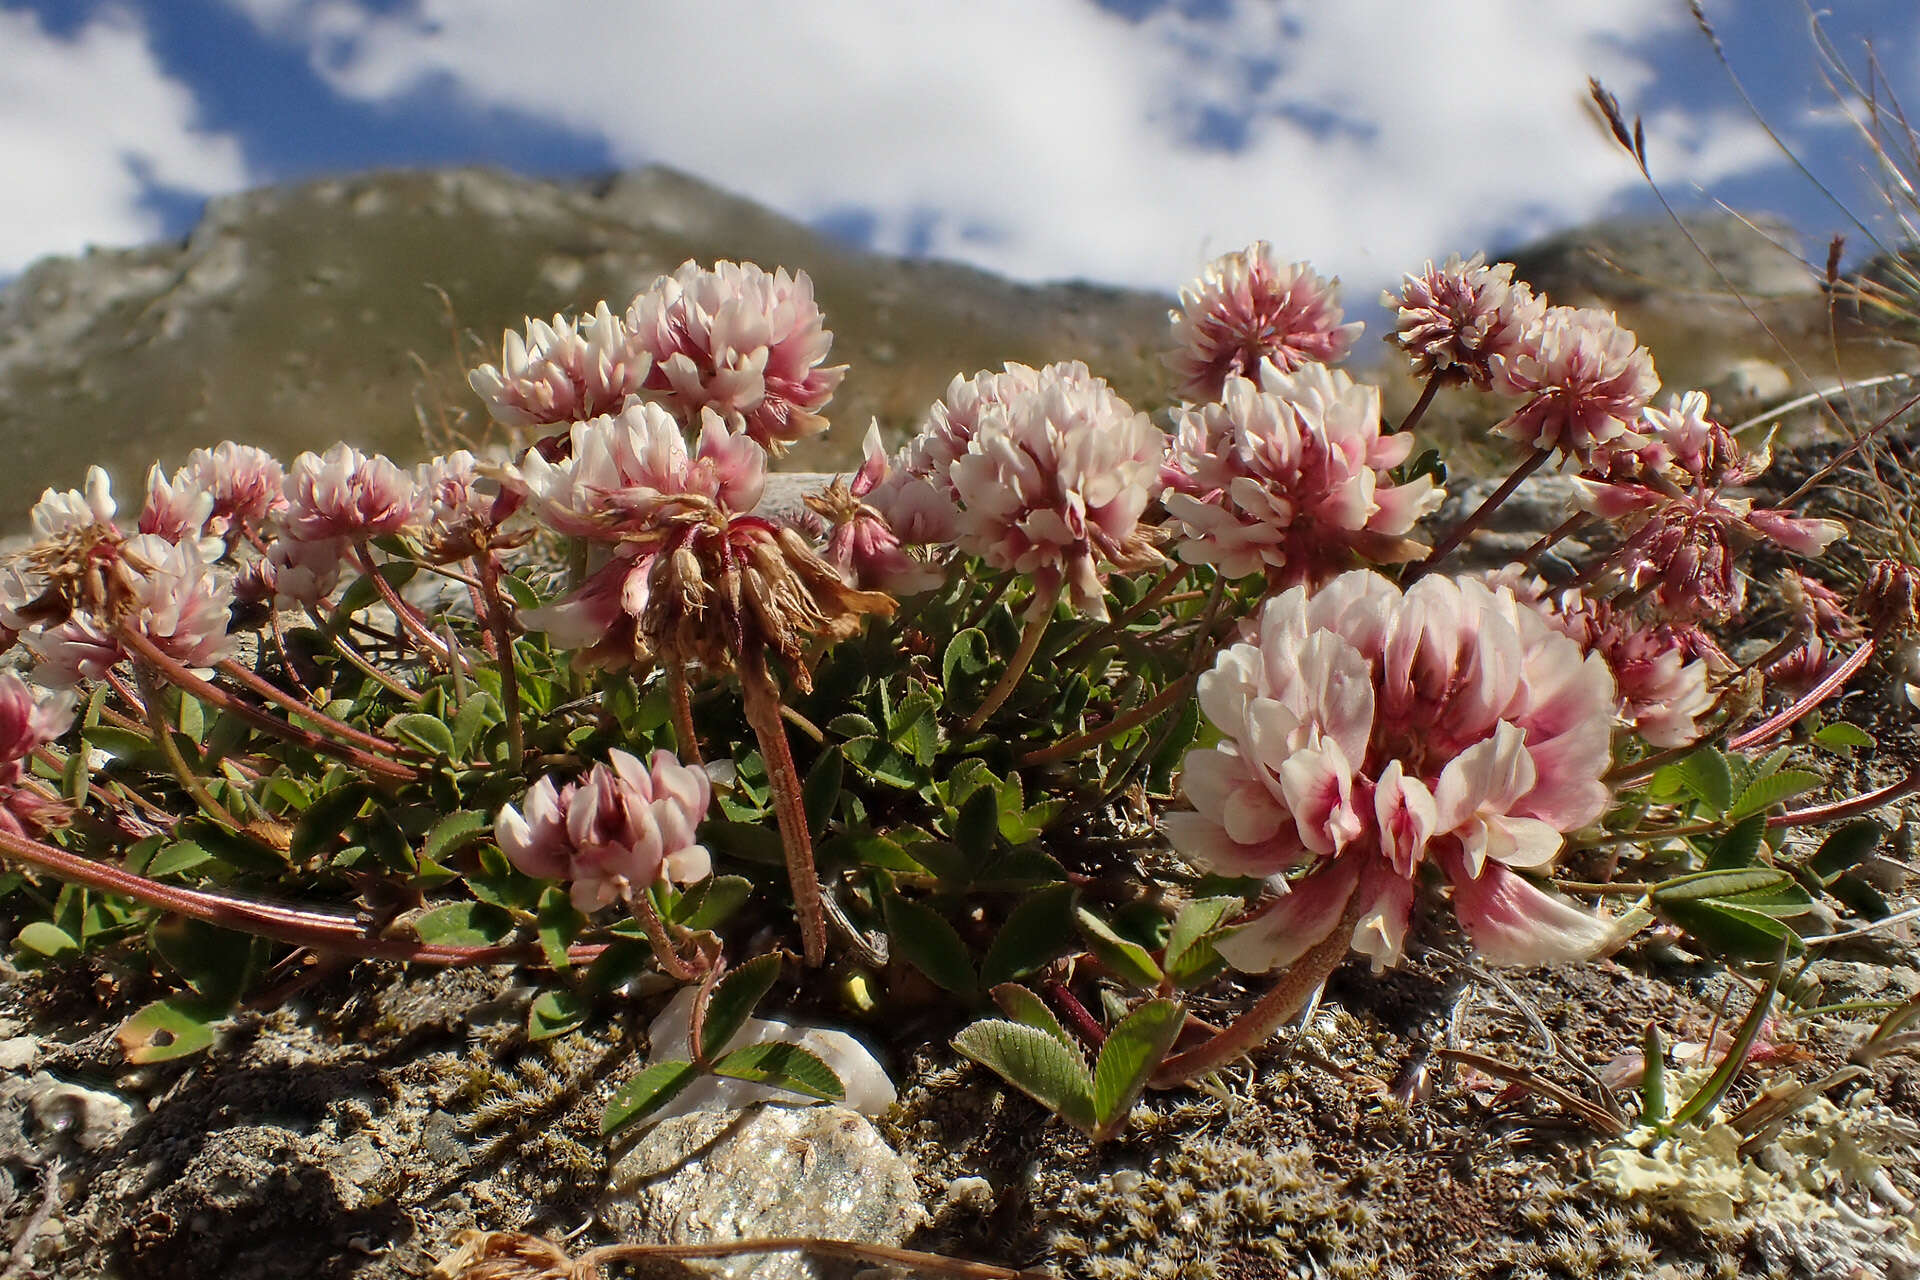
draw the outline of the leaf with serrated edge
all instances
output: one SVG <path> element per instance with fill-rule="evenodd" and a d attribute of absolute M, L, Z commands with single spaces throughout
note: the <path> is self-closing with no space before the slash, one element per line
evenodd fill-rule
<path fill-rule="evenodd" d="M 1050 1009 L 1039 996 L 1026 988 L 1012 983 L 1004 983 L 993 988 L 991 994 L 994 1001 L 1013 1021 L 1045 1032 L 1078 1054 L 1078 1046 Z"/>
<path fill-rule="evenodd" d="M 725 975 L 715 986 L 709 998 L 703 1020 L 700 1051 L 703 1058 L 710 1060 L 720 1054 L 735 1037 L 780 974 L 781 959 L 776 953 L 768 953 L 754 958 Z"/>
<path fill-rule="evenodd" d="M 1062 954 L 1071 946 L 1073 889 L 1070 885 L 1056 884 L 1043 887 L 1026 896 L 1010 913 L 988 949 L 981 965 L 981 984 L 991 985 L 1022 977 Z"/>
<path fill-rule="evenodd" d="M 1112 1029 L 1098 1056 L 1094 1074 L 1093 1095 L 1098 1137 L 1109 1136 L 1123 1123 L 1135 1100 L 1180 1033 L 1186 1017 L 1184 1005 L 1174 1000 L 1157 999 L 1144 1002 Z"/>
<path fill-rule="evenodd" d="M 1090 948 L 1101 961 L 1117 975 L 1138 986 L 1150 989 L 1157 987 L 1164 975 L 1150 953 L 1138 944 L 1119 936 L 1107 923 L 1086 908 L 1078 908 L 1074 915 Z"/>
<path fill-rule="evenodd" d="M 838 1076 L 826 1062 L 810 1051 L 794 1043 L 774 1041 L 745 1046 L 726 1055 L 712 1065 L 713 1074 L 770 1086 L 828 1102 L 839 1102 L 845 1098 L 845 1088 Z"/>
<path fill-rule="evenodd" d="M 1823 776 L 1806 770 L 1782 770 L 1756 779 L 1743 790 L 1727 814 L 1729 818 L 1737 819 L 1765 811 L 1776 804 L 1820 786 L 1826 781 Z"/>
<path fill-rule="evenodd" d="M 1176 974 L 1183 972 L 1181 961 L 1192 948 L 1215 929 L 1226 916 L 1242 905 L 1239 898 L 1220 897 L 1192 900 L 1183 905 L 1175 916 L 1164 951 L 1163 969 Z"/>
<path fill-rule="evenodd" d="M 609 1136 L 665 1105 L 697 1077 L 697 1071 L 689 1061 L 669 1061 L 649 1065 L 617 1090 L 603 1113 L 601 1125 L 602 1136 Z"/>
<path fill-rule="evenodd" d="M 1725 756 L 1713 748 L 1707 747 L 1693 753 L 1677 764 L 1676 771 L 1688 790 L 1709 807 L 1716 814 L 1724 814 L 1732 802 L 1734 786 L 1732 775 Z"/>
<path fill-rule="evenodd" d="M 896 896 L 888 896 L 883 909 L 893 948 L 938 986 L 970 1002 L 978 996 L 978 981 L 965 945 L 951 924 L 936 911 L 919 903 Z"/>
<path fill-rule="evenodd" d="M 963 1055 L 1001 1076 L 1004 1080 L 1077 1128 L 1090 1132 L 1094 1126 L 1092 1075 L 1079 1054 L 1045 1031 L 1015 1022 L 993 1019 L 971 1024 L 956 1036 L 952 1045 Z"/>

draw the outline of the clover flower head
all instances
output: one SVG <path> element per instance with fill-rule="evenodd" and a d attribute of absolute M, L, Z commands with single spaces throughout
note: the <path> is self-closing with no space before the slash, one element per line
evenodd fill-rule
<path fill-rule="evenodd" d="M 496 836 L 503 852 L 518 869 L 537 878 L 571 881 L 571 898 L 578 909 L 589 912 L 641 892 L 660 880 L 689 884 L 710 874 L 709 852 L 697 841 L 696 830 L 711 802 L 711 783 L 703 769 L 682 765 L 672 753 L 658 749 L 646 764 L 629 753 L 616 749 L 576 780 L 556 788 L 550 776 L 541 778 L 525 795 L 520 806 L 504 805 L 496 817 Z"/>
<path fill-rule="evenodd" d="M 1410 435 L 1381 435 L 1378 390 L 1357 384 L 1344 373 L 1313 363 L 1286 375 L 1268 364 L 1261 384 L 1231 377 L 1216 402 L 1183 410 L 1162 478 L 1172 479 L 1162 499 L 1182 539 L 1177 553 L 1189 563 L 1214 565 L 1229 578 L 1264 571 L 1281 583 L 1320 582 L 1360 560 L 1391 564 L 1419 558 L 1428 548 L 1407 536 L 1421 516 L 1434 509 L 1444 496 L 1426 475 L 1406 485 L 1394 485 L 1386 472 L 1403 462 L 1413 446 Z"/>
<path fill-rule="evenodd" d="M 265 557 L 252 563 L 246 580 L 248 593 L 258 590 L 262 595 L 270 594 L 279 606 L 317 606 L 333 594 L 352 553 L 351 540 L 345 537 L 307 541 L 282 537 L 270 544 Z"/>
<path fill-rule="evenodd" d="M 1215 399 L 1230 376 L 1257 377 L 1262 361 L 1271 361 L 1283 374 L 1310 362 L 1329 364 L 1344 358 L 1364 326 L 1361 322 L 1341 323 L 1338 280 L 1320 277 L 1305 261 L 1284 266 L 1275 259 L 1270 245 L 1263 241 L 1216 259 L 1180 293 L 1181 307 L 1168 313 L 1175 345 L 1164 361 L 1179 376 L 1178 394 L 1195 401 Z"/>
<path fill-rule="evenodd" d="M 827 536 L 825 557 L 855 586 L 904 596 L 933 588 L 946 579 L 938 568 L 909 555 L 881 509 L 868 501 L 890 474 L 891 463 L 883 448 L 876 423 L 864 439 L 865 460 L 851 482 L 838 478 L 822 492 L 805 497 L 806 508 L 825 523 Z"/>
<path fill-rule="evenodd" d="M 1494 430 L 1532 448 L 1556 449 L 1585 462 L 1597 447 L 1630 448 L 1643 443 L 1635 425 L 1659 383 L 1650 355 L 1610 312 L 1551 306 L 1514 353 L 1490 358 L 1495 389 L 1528 399 Z"/>
<path fill-rule="evenodd" d="M 792 443 L 828 429 L 821 413 L 846 373 L 846 366 L 822 367 L 832 344 L 806 271 L 768 273 L 755 264 L 719 261 L 709 270 L 690 260 L 636 297 L 625 315 L 632 349 L 652 360 L 644 386 L 690 425 L 708 407 L 725 416 L 740 415 L 746 434 L 776 456 Z"/>
<path fill-rule="evenodd" d="M 169 478 L 162 468 L 156 465 L 149 469 L 147 497 L 137 523 L 137 530 L 143 534 L 153 534 L 175 543 L 204 537 L 214 506 L 214 496 L 204 489 L 190 472 L 184 470 Z M 223 549 L 214 538 L 210 556 L 215 558 Z"/>
<path fill-rule="evenodd" d="M 500 545 L 493 536 L 518 503 L 501 501 L 501 494 L 492 486 L 482 483 L 485 477 L 479 460 L 470 450 L 460 449 L 432 459 L 416 468 L 414 482 L 423 510 L 417 533 L 430 558 L 443 563 L 465 558 L 488 546 Z"/>
<path fill-rule="evenodd" d="M 1452 907 L 1477 951 L 1494 962 L 1528 964 L 1591 954 L 1610 938 L 1610 925 L 1541 890 L 1521 874 L 1551 865 L 1568 833 L 1598 818 L 1607 807 L 1614 686 L 1606 666 L 1501 587 L 1429 575 L 1403 591 L 1376 573 L 1355 570 L 1314 591 L 1294 586 L 1265 603 L 1253 639 L 1228 648 L 1199 682 L 1200 709 L 1222 734 L 1219 745 L 1187 754 L 1182 784 L 1193 811 L 1167 815 L 1166 831 L 1182 855 L 1221 874 L 1267 876 L 1280 895 L 1220 947 L 1229 962 L 1250 972 L 1288 965 L 1329 936 L 1352 906 L 1358 917 L 1352 944 L 1383 968 L 1401 959 L 1420 867 L 1434 864 L 1450 887 Z"/>
<path fill-rule="evenodd" d="M 621 410 L 628 397 L 639 392 L 651 368 L 647 354 L 634 348 L 623 322 L 602 300 L 591 317 L 571 318 L 556 314 L 551 323 L 527 318 L 524 337 L 509 329 L 504 336 L 502 365 L 485 364 L 472 372 L 468 381 L 497 422 L 519 428 L 582 421 Z"/>
<path fill-rule="evenodd" d="M 0 672 L 0 829 L 18 835 L 30 835 L 60 823 L 65 813 L 64 806 L 21 784 L 26 775 L 26 760 L 34 751 L 56 740 L 71 724 L 77 700 L 71 691 L 48 692 L 36 689 L 13 671 Z"/>
<path fill-rule="evenodd" d="M 207 527 L 210 533 L 229 537 L 240 531 L 259 529 L 271 515 L 285 507 L 284 469 L 273 455 L 257 447 L 225 441 L 211 449 L 197 449 L 190 453 L 182 471 L 214 499 Z"/>
<path fill-rule="evenodd" d="M 698 449 L 690 454 L 679 422 L 658 404 L 634 402 L 619 414 L 572 426 L 570 451 L 558 462 L 549 461 L 537 448 L 529 451 L 507 477 L 507 483 L 527 496 L 539 518 L 560 533 L 612 542 L 647 530 L 669 514 L 702 504 L 731 512 L 751 512 L 764 492 L 766 454 L 760 446 L 747 436 L 731 432 L 717 413 L 703 409 Z"/>
<path fill-rule="evenodd" d="M 985 415 L 1039 393 L 1043 378 L 1086 386 L 1105 385 L 1080 361 L 1051 364 L 1046 371 L 1008 361 L 1000 370 L 982 370 L 970 378 L 955 375 L 942 398 L 931 406 L 903 453 L 902 469 L 929 482 L 940 494 L 957 503 L 952 472 L 957 461 L 967 453 Z"/>
<path fill-rule="evenodd" d="M 1041 369 L 1034 389 L 983 413 L 965 454 L 954 463 L 951 476 L 961 508 L 956 518 L 955 543 L 995 567 L 1032 576 L 1037 607 L 1064 588 L 1074 607 L 1086 615 L 1105 618 L 1104 579 L 1108 570 L 1137 571 L 1163 561 L 1140 517 L 1154 494 L 1166 448 L 1165 435 L 1097 378 L 1082 378 L 1071 365 Z"/>
<path fill-rule="evenodd" d="M 342 442 L 321 456 L 305 451 L 296 458 L 282 485 L 288 508 L 281 515 L 286 532 L 298 541 L 319 542 L 342 537 L 357 540 L 401 532 L 420 518 L 421 502 L 412 477 L 381 454 L 367 455 Z"/>
<path fill-rule="evenodd" d="M 112 495 L 109 477 L 104 469 L 96 465 L 88 468 L 84 490 L 57 491 L 51 488 L 46 489 L 32 510 L 30 520 L 35 540 L 43 541 L 92 528 L 112 529 L 117 505 Z"/>
<path fill-rule="evenodd" d="M 1572 588 L 1552 593 L 1540 579 L 1525 577 L 1517 565 L 1487 579 L 1492 585 L 1508 585 L 1522 602 L 1536 609 L 1554 629 L 1572 638 L 1588 653 L 1602 656 L 1614 678 L 1618 699 L 1616 718 L 1622 726 L 1655 747 L 1670 748 L 1697 741 L 1703 732 L 1699 722 L 1716 704 L 1710 686 L 1713 674 L 1730 672 L 1733 665 L 1710 637 L 1696 625 L 1648 619 Z"/>
<path fill-rule="evenodd" d="M 207 563 L 196 540 L 175 544 L 156 534 L 137 534 L 120 545 L 108 599 L 94 602 L 27 640 L 40 659 L 33 676 L 37 682 L 55 689 L 70 688 L 83 678 L 98 679 L 124 655 L 117 629 L 133 629 L 165 654 L 190 670 L 205 672 L 232 653 L 232 640 L 228 633 L 233 595 L 232 583 Z"/>
<path fill-rule="evenodd" d="M 1429 259 L 1421 273 L 1405 275 L 1400 293 L 1383 292 L 1382 305 L 1397 309 L 1395 332 L 1387 340 L 1409 354 L 1416 377 L 1438 376 L 1469 382 L 1485 390 L 1493 384 L 1493 358 L 1518 355 L 1528 331 L 1538 324 L 1547 306 L 1525 282 L 1513 280 L 1513 263 L 1485 264 L 1483 254 L 1466 260 L 1454 255 L 1439 267 Z"/>

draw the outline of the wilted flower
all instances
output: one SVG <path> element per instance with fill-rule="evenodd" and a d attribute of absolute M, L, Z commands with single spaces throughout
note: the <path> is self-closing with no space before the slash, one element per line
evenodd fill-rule
<path fill-rule="evenodd" d="M 1362 560 L 1395 564 L 1419 558 L 1428 548 L 1407 536 L 1421 516 L 1434 509 L 1444 496 L 1426 475 L 1406 485 L 1394 485 L 1386 472 L 1405 461 L 1414 443 L 1409 435 L 1381 436 L 1378 392 L 1322 365 L 1307 365 L 1288 376 L 1267 365 L 1261 386 L 1237 377 L 1229 379 L 1218 402 L 1183 411 L 1163 476 L 1177 480 L 1162 497 L 1181 534 L 1179 557 L 1189 563 L 1213 565 L 1234 579 L 1264 569 L 1276 583 L 1317 582 Z"/>
<path fill-rule="evenodd" d="M 211 450 L 197 449 L 190 453 L 182 472 L 213 497 L 208 532 L 229 538 L 240 532 L 259 529 L 270 515 L 286 506 L 283 467 L 271 454 L 257 447 L 226 441 Z"/>
<path fill-rule="evenodd" d="M 1512 357 L 1520 352 L 1527 332 L 1541 321 L 1547 306 L 1524 281 L 1513 281 L 1514 263 L 1485 264 L 1481 254 L 1463 262 L 1457 254 L 1438 267 L 1429 259 L 1420 275 L 1406 274 L 1400 294 L 1383 292 L 1382 305 L 1397 308 L 1396 331 L 1387 339 L 1410 355 L 1416 377 L 1439 375 L 1487 389 L 1493 381 L 1493 357 Z"/>
<path fill-rule="evenodd" d="M 1866 623 L 1874 636 L 1911 636 L 1920 632 L 1920 609 L 1915 602 L 1920 599 L 1916 570 L 1899 560 L 1881 559 L 1869 564 L 1866 578 L 1855 601 L 1855 611 Z"/>
<path fill-rule="evenodd" d="M 625 317 L 632 349 L 651 357 L 652 367 L 644 385 L 690 425 L 704 408 L 742 417 L 746 433 L 771 452 L 828 428 L 820 413 L 846 373 L 846 366 L 821 367 L 832 346 L 807 273 L 781 268 L 771 275 L 752 263 L 717 262 L 710 271 L 689 260 L 670 276 L 663 276 L 633 301 Z"/>
<path fill-rule="evenodd" d="M 1112 391 L 1102 379 L 1076 376 L 1076 366 L 1054 365 L 1040 371 L 1035 388 L 983 413 L 965 454 L 952 465 L 951 478 L 962 509 L 956 519 L 956 543 L 994 567 L 1030 575 L 1036 583 L 1035 608 L 1066 590 L 1076 610 L 1104 619 L 1104 578 L 1107 570 L 1138 571 L 1163 560 L 1139 519 L 1151 497 L 1166 450 L 1165 435 Z"/>
<path fill-rule="evenodd" d="M 105 599 L 84 601 L 86 612 L 79 612 L 27 640 L 41 660 L 34 673 L 36 681 L 54 688 L 70 687 L 82 677 L 96 679 L 124 655 L 118 635 L 121 629 L 135 631 L 172 660 L 191 670 L 206 671 L 230 654 L 232 644 L 228 629 L 233 598 L 232 585 L 205 562 L 196 543 L 174 544 L 150 533 L 126 539 L 110 572 Z"/>
<path fill-rule="evenodd" d="M 1495 389 L 1530 398 L 1494 430 L 1533 448 L 1558 450 L 1585 461 L 1597 446 L 1632 447 L 1642 443 L 1634 425 L 1659 384 L 1651 357 L 1632 332 L 1619 326 L 1611 312 L 1552 306 L 1513 355 L 1495 355 L 1491 360 Z"/>
<path fill-rule="evenodd" d="M 344 443 L 333 446 L 323 457 L 305 451 L 296 458 L 283 486 L 288 506 L 283 515 L 284 528 L 294 540 L 317 542 L 338 538 L 361 540 L 399 532 L 419 518 L 420 500 L 411 477 L 383 455 L 366 455 Z"/>
<path fill-rule="evenodd" d="M 1167 832 L 1181 853 L 1222 874 L 1267 876 L 1280 896 L 1219 947 L 1232 964 L 1251 972 L 1290 964 L 1327 937 L 1353 903 L 1360 915 L 1352 943 L 1382 968 L 1400 960 L 1420 866 L 1434 863 L 1451 886 L 1453 908 L 1477 951 L 1495 962 L 1535 963 L 1590 954 L 1609 938 L 1609 926 L 1516 873 L 1549 866 L 1567 833 L 1597 819 L 1607 807 L 1614 686 L 1605 665 L 1505 591 L 1471 580 L 1426 576 L 1404 591 L 1371 571 L 1340 575 L 1316 594 L 1297 586 L 1268 601 L 1259 616 L 1257 640 L 1227 649 L 1198 684 L 1201 709 L 1224 735 L 1218 746 L 1188 753 L 1182 785 L 1195 810 L 1167 816 Z"/>
<path fill-rule="evenodd" d="M 877 426 L 872 426 L 864 441 L 865 461 L 850 483 L 837 478 L 825 491 L 805 497 L 806 506 L 827 524 L 826 557 L 853 585 L 903 595 L 931 589 L 946 578 L 939 569 L 913 557 L 904 548 L 882 511 L 866 501 L 887 479 L 891 466 L 883 449 Z"/>
<path fill-rule="evenodd" d="M 509 426 L 534 426 L 582 421 L 620 410 L 629 396 L 641 390 L 651 366 L 647 354 L 634 349 L 624 324 L 602 301 L 590 318 L 574 319 L 556 314 L 551 323 L 527 318 L 524 338 L 510 329 L 504 335 L 502 366 L 484 365 L 470 373 L 470 384 L 497 421 Z"/>
<path fill-rule="evenodd" d="M 1164 360 L 1179 377 L 1178 393 L 1193 401 L 1216 399 L 1229 376 L 1256 377 L 1263 360 L 1271 361 L 1283 374 L 1310 362 L 1335 363 L 1344 357 L 1364 326 L 1359 321 L 1342 325 L 1342 310 L 1338 303 L 1338 280 L 1320 277 L 1305 261 L 1283 266 L 1274 259 L 1270 245 L 1263 241 L 1213 260 L 1199 278 L 1180 291 L 1181 308 L 1169 312 L 1176 347 Z"/>
<path fill-rule="evenodd" d="M 711 802 L 711 784 L 703 769 L 682 765 L 670 751 L 655 751 L 647 765 L 617 748 L 580 778 L 557 789 L 550 777 L 543 777 L 524 795 L 521 808 L 504 805 L 496 817 L 496 835 L 502 850 L 518 869 L 533 877 L 571 881 L 574 906 L 589 912 L 646 889 L 659 879 L 688 884 L 710 873 L 709 852 L 697 842 L 696 829 Z"/>
<path fill-rule="evenodd" d="M 1798 642 L 1764 667 L 1768 686 L 1795 698 L 1810 691 L 1834 664 L 1836 646 L 1854 646 L 1865 636 L 1866 628 L 1853 616 L 1845 599 L 1820 582 L 1788 568 L 1779 584 L 1779 595 L 1792 616 Z"/>
<path fill-rule="evenodd" d="M 421 464 L 415 471 L 415 486 L 423 509 L 416 534 L 431 559 L 443 563 L 466 558 L 483 549 L 511 543 L 498 537 L 499 528 L 518 503 L 502 503 L 500 494 L 490 486 L 483 486 L 479 461 L 469 450 L 460 449 Z"/>

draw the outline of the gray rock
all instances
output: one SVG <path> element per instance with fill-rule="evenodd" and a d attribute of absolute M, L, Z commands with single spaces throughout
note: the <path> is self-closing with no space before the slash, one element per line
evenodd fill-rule
<path fill-rule="evenodd" d="M 606 1225 L 629 1241 L 686 1243 L 798 1234 L 897 1246 L 926 1219 L 911 1167 L 862 1115 L 837 1107 L 791 1108 L 764 1106 L 730 1114 L 702 1113 L 671 1119 L 649 1129 L 613 1168 L 599 1214 Z M 823 1280 L 848 1277 L 861 1268 L 850 1263 L 787 1253 L 688 1263 L 692 1267 L 733 1280 Z"/>
<path fill-rule="evenodd" d="M 32 1036 L 15 1036 L 0 1041 L 0 1071 L 16 1071 L 31 1067 L 39 1057 L 41 1048 L 39 1038 Z"/>
<path fill-rule="evenodd" d="M 39 1071 L 29 1077 L 0 1077 L 0 1154 L 34 1163 L 75 1152 L 98 1152 L 114 1146 L 128 1133 L 137 1118 L 134 1105 L 118 1094 L 83 1087 Z"/>
<path fill-rule="evenodd" d="M 1452 556 L 1447 565 L 1453 571 L 1496 570 L 1518 558 L 1541 536 L 1561 524 L 1574 510 L 1574 487 L 1569 477 L 1543 472 L 1530 476 Z M 1501 484 L 1505 477 L 1500 476 L 1451 486 L 1447 501 L 1424 527 L 1430 539 L 1437 539 L 1474 512 Z M 1563 561 L 1581 559 L 1590 548 L 1571 537 L 1556 545 L 1553 553 Z"/>

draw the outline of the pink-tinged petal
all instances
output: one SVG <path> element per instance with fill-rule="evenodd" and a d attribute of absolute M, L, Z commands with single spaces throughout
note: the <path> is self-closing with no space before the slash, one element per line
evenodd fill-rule
<path fill-rule="evenodd" d="M 1404 955 L 1404 944 L 1414 898 L 1414 883 L 1375 862 L 1368 866 L 1361 879 L 1358 891 L 1365 905 L 1355 928 L 1353 940 L 1354 949 L 1370 958 L 1375 974 L 1397 965 Z"/>
<path fill-rule="evenodd" d="M 1382 856 L 1400 878 L 1410 878 L 1424 855 L 1428 843 L 1438 826 L 1438 810 L 1434 798 L 1420 779 L 1405 775 L 1401 760 L 1391 760 L 1383 771 L 1374 791 L 1375 815 Z"/>
<path fill-rule="evenodd" d="M 1354 804 L 1352 770 L 1338 744 L 1324 739 L 1320 749 L 1296 751 L 1285 760 L 1279 774 L 1287 811 L 1292 813 L 1302 844 L 1321 854 L 1338 853 L 1361 834 L 1365 826 Z"/>
<path fill-rule="evenodd" d="M 1576 500 L 1584 510 L 1607 519 L 1618 519 L 1656 508 L 1663 502 L 1662 495 L 1644 485 L 1625 483 L 1601 483 L 1582 478 L 1575 478 L 1572 482 Z"/>
<path fill-rule="evenodd" d="M 1342 638 L 1325 631 L 1310 636 L 1300 658 L 1300 675 L 1306 696 L 1305 717 L 1337 745 L 1346 761 L 1362 760 L 1373 727 L 1374 695 L 1372 670 L 1364 657 Z"/>
<path fill-rule="evenodd" d="M 1836 520 L 1799 517 L 1774 509 L 1754 509 L 1747 515 L 1748 522 L 1776 544 L 1793 553 L 1810 557 L 1820 556 L 1833 542 L 1846 537 L 1846 526 Z"/>
<path fill-rule="evenodd" d="M 1175 811 L 1161 817 L 1162 828 L 1173 848 L 1183 857 L 1197 865 L 1225 876 L 1272 876 L 1297 866 L 1305 854 L 1291 825 L 1284 826 L 1268 841 L 1257 844 L 1242 844 L 1232 840 L 1220 823 L 1197 812 Z"/>
<path fill-rule="evenodd" d="M 1534 761 L 1528 752 L 1525 732 L 1503 720 L 1497 725 L 1493 736 L 1473 745 L 1444 767 L 1435 792 L 1438 831 L 1457 831 L 1483 812 L 1503 813 L 1533 788 L 1535 777 Z"/>
<path fill-rule="evenodd" d="M 1592 958 L 1613 938 L 1612 922 L 1586 913 L 1564 898 L 1545 892 L 1496 861 L 1487 863 L 1478 877 L 1469 877 L 1458 860 L 1448 859 L 1445 867 L 1453 887 L 1453 907 L 1477 953 L 1493 963 L 1526 966 Z"/>
<path fill-rule="evenodd" d="M 1220 954 L 1230 965 L 1243 972 L 1267 972 L 1290 965 L 1326 938 L 1338 924 L 1360 881 L 1359 862 L 1345 858 L 1331 861 L 1318 870 L 1291 883 L 1284 892 L 1216 945 Z"/>

